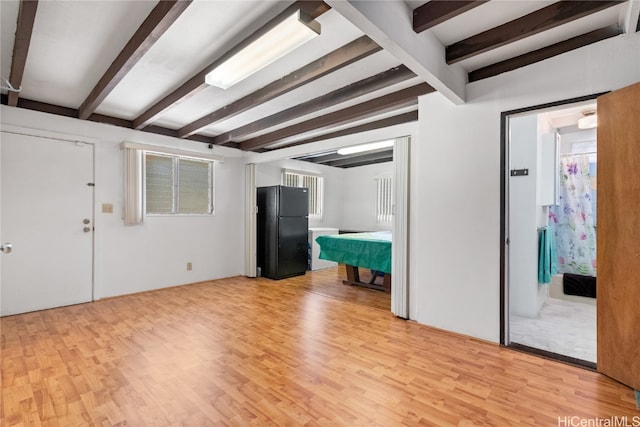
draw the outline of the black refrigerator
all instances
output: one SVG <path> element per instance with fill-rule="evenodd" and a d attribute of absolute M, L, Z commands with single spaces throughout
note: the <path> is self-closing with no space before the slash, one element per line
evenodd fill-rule
<path fill-rule="evenodd" d="M 305 274 L 308 263 L 308 189 L 283 186 L 257 187 L 257 264 L 259 275 L 273 279 L 280 279 Z"/>

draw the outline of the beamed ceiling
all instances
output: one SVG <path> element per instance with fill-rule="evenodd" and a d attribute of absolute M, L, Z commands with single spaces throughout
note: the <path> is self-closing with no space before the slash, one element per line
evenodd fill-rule
<path fill-rule="evenodd" d="M 437 90 L 456 104 L 464 103 L 465 86 L 609 38 L 639 31 L 640 0 L 614 1 L 416 1 L 356 2 L 335 0 L 294 2 L 286 1 L 21 1 L 1 0 L 1 46 L 2 104 L 45 112 L 250 151 L 261 152 L 417 121 L 417 97 Z M 250 77 L 226 90 L 204 84 L 204 74 L 272 27 L 277 17 L 299 8 L 322 26 L 321 35 Z M 343 168 L 391 160 L 391 150 L 346 157 L 329 152 L 305 156 L 301 159 Z M 386 23 L 395 16 L 392 32 Z"/>

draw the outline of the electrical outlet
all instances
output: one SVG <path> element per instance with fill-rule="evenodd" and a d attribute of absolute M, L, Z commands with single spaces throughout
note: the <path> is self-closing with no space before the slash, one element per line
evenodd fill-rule
<path fill-rule="evenodd" d="M 113 213 L 113 204 L 107 203 L 103 203 L 102 206 L 102 213 Z"/>
<path fill-rule="evenodd" d="M 191 271 L 193 266 L 192 267 L 192 262 L 188 262 L 187 265 L 187 271 Z"/>

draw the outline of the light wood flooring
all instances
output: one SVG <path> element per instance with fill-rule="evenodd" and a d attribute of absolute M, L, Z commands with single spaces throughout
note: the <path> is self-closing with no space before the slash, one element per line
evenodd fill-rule
<path fill-rule="evenodd" d="M 107 426 L 306 425 L 310 426 L 517 425 L 558 426 L 558 417 L 606 417 L 639 415 L 631 390 L 599 374 L 396 318 L 388 310 L 388 295 L 370 290 L 349 288 L 341 284 L 341 273 L 335 269 L 280 281 L 239 277 L 102 300 L 97 302 L 1 318 L 2 397 L 0 426 Z"/>
<path fill-rule="evenodd" d="M 388 312 L 391 308 L 390 293 L 386 293 L 378 290 L 374 290 L 356 286 L 346 286 L 342 282 L 347 276 L 345 266 L 340 264 L 338 268 L 333 268 L 314 271 L 306 274 L 303 280 L 296 280 L 296 286 L 309 291 L 344 301 L 350 302 L 356 304 L 384 310 Z M 360 280 L 367 283 L 371 277 L 371 270 L 360 268 L 359 271 Z M 382 277 L 377 277 L 376 283 L 382 284 Z"/>

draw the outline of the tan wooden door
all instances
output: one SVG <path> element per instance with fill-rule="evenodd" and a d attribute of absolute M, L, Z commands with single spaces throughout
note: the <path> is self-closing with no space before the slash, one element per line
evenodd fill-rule
<path fill-rule="evenodd" d="M 597 105 L 598 123 L 597 140 L 598 146 L 597 259 L 598 264 L 597 291 L 597 367 L 600 372 L 640 391 L 640 82 L 630 86 L 599 97 Z"/>

